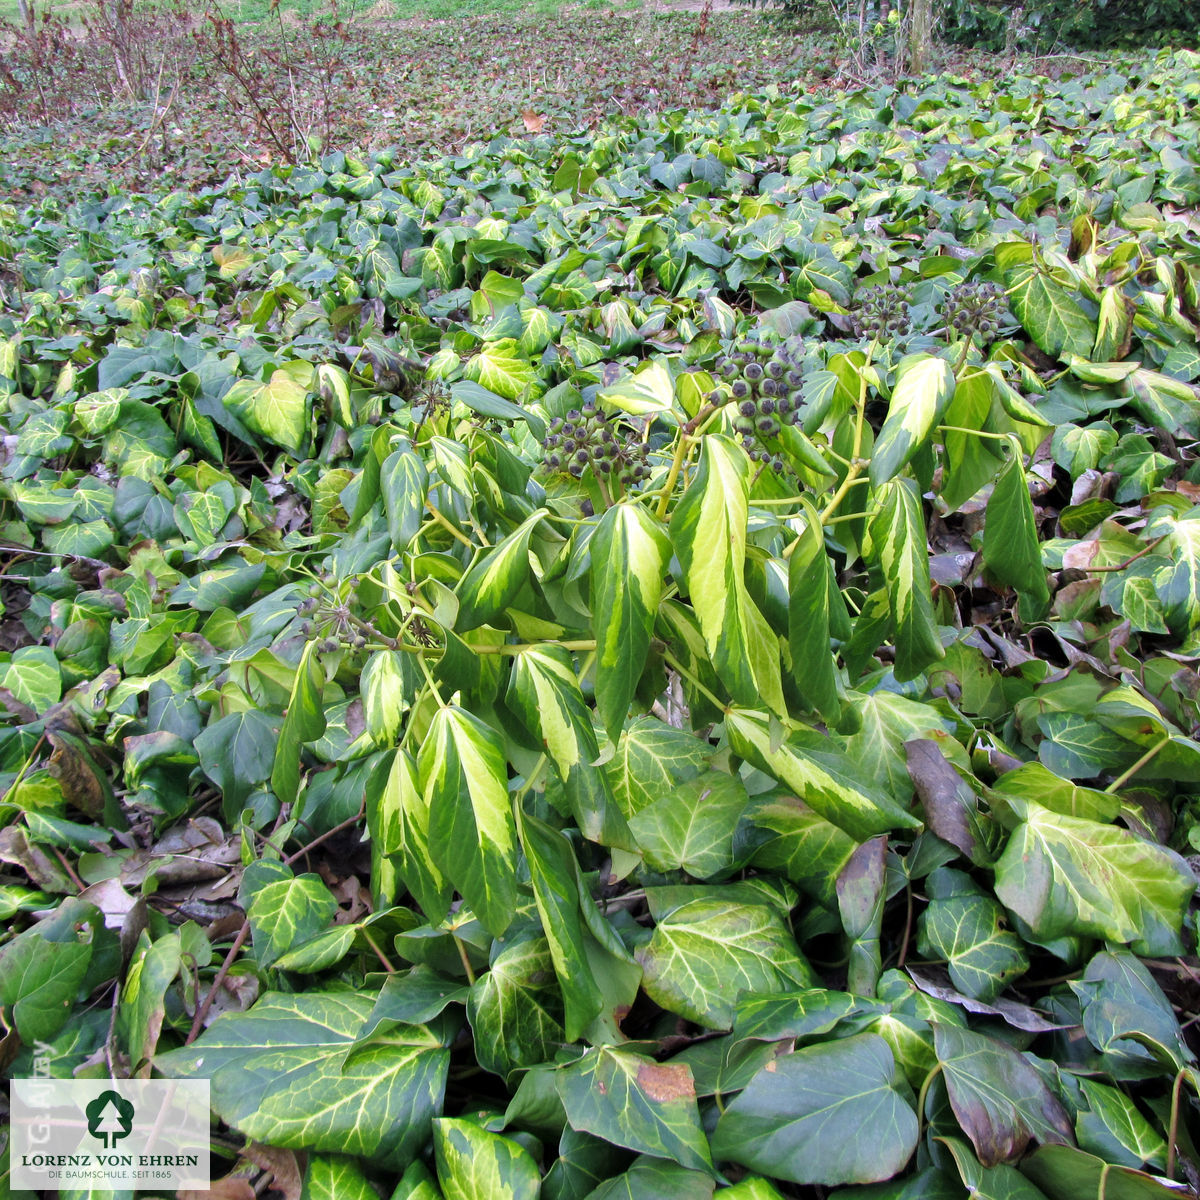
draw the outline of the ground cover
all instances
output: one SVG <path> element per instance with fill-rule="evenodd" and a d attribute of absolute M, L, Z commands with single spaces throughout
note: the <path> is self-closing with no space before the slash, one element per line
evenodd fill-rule
<path fill-rule="evenodd" d="M 149 196 L 60 192 L 0 210 L 3 602 L 0 1002 L 9 1072 L 107 1072 L 210 1076 L 225 1168 L 246 1160 L 284 1193 L 359 1197 L 810 1196 L 1167 1196 L 1195 1175 L 1195 783 L 1200 604 L 1198 246 L 1197 56 L 1180 51 L 1075 78 L 954 76 L 832 93 L 777 86 L 699 113 L 672 105 L 557 137 L 522 125 L 417 163 L 401 152 L 329 153 Z"/>

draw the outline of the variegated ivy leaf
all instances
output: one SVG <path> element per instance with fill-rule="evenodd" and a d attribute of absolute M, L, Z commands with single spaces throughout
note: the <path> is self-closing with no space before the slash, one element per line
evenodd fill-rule
<path fill-rule="evenodd" d="M 516 1141 L 486 1130 L 467 1119 L 439 1118 L 433 1122 L 435 1151 L 439 1185 L 446 1200 L 535 1200 L 540 1190 L 540 1172 L 529 1152 Z"/>
<path fill-rule="evenodd" d="M 315 376 L 314 367 L 308 362 L 291 362 L 273 371 L 268 381 L 249 379 L 237 381 L 224 397 L 223 404 L 233 410 L 252 431 L 293 453 L 300 454 L 308 442 L 309 396 Z"/>
<path fill-rule="evenodd" d="M 598 712 L 611 739 L 616 737 L 624 723 L 645 665 L 651 635 L 663 588 L 665 567 L 670 555 L 670 543 L 660 523 L 639 503 L 616 504 L 605 513 L 588 544 L 593 624 L 597 646 L 595 695 Z"/>
<path fill-rule="evenodd" d="M 873 555 L 880 571 L 890 610 L 895 644 L 894 676 L 901 681 L 913 679 L 927 667 L 945 655 L 934 618 L 929 567 L 926 528 L 916 484 L 906 479 L 892 479 L 881 488 L 879 507 L 869 526 Z"/>
<path fill-rule="evenodd" d="M 887 415 L 870 457 L 869 479 L 873 486 L 878 486 L 897 475 L 917 452 L 928 444 L 930 434 L 940 420 L 954 393 L 955 377 L 950 364 L 943 359 L 929 354 L 914 354 L 903 358 L 898 366 Z"/>
<path fill-rule="evenodd" d="M 1005 800 L 1021 819 L 996 866 L 995 893 L 1002 903 L 1023 921 L 1036 939 L 1045 943 L 1064 936 L 1090 936 L 1130 945 L 1134 952 L 1147 955 L 1178 954 L 1183 915 L 1195 889 L 1195 878 L 1185 862 L 1175 853 L 1123 829 L 1053 812 L 1030 800 L 1013 796 Z"/>
<path fill-rule="evenodd" d="M 601 756 L 589 708 L 584 699 L 568 653 L 551 645 L 517 655 L 508 686 L 507 703 L 542 743 L 562 779 L 579 828 L 586 838 L 604 845 L 634 849 L 634 844 L 605 774 L 593 766 Z"/>
<path fill-rule="evenodd" d="M 400 1025 L 379 1034 L 352 1055 L 346 1055 L 375 1005 L 373 993 L 312 991 L 294 995 L 267 993 L 249 1011 L 222 1014 L 192 1045 L 155 1057 L 155 1067 L 168 1078 L 209 1077 L 213 1111 L 246 1137 L 283 1148 L 361 1156 L 386 1168 L 400 1168 L 428 1141 L 433 1116 L 440 1110 L 449 1060 L 444 1037 L 427 1026 Z"/>
<path fill-rule="evenodd" d="M 854 762 L 834 740 L 811 729 L 772 729 L 771 719 L 764 713 L 732 708 L 726 715 L 726 728 L 733 751 L 793 790 L 794 794 L 819 815 L 861 840 L 894 830 L 919 827 L 920 821 L 858 770 Z"/>
<path fill-rule="evenodd" d="M 663 1063 L 618 1046 L 593 1048 L 575 1062 L 557 1071 L 555 1084 L 571 1126 L 628 1149 L 675 1161 L 687 1168 L 711 1172 L 712 1165 L 708 1142 L 700 1123 L 694 1082 L 689 1068 L 682 1064 Z"/>
<path fill-rule="evenodd" d="M 1003 927 L 1004 914 L 1001 907 L 964 873 L 942 866 L 929 875 L 925 889 L 930 901 L 918 923 L 918 947 L 923 957 L 945 959 L 953 983 L 960 991 L 975 999 L 990 1003 L 1012 981 L 1028 969 L 1029 961 L 1019 937 Z"/>
<path fill-rule="evenodd" d="M 674 384 L 670 374 L 662 363 L 652 360 L 636 373 L 628 376 L 598 394 L 599 402 L 635 416 L 643 416 L 671 411 L 675 407 Z"/>
<path fill-rule="evenodd" d="M 452 888 L 430 852 L 430 828 L 429 801 L 419 782 L 415 763 L 406 750 L 396 750 L 391 762 L 368 787 L 366 816 L 372 851 L 372 890 L 377 899 L 389 904 L 394 899 L 395 887 L 388 885 L 397 873 L 430 922 L 438 922 L 446 915 Z"/>
<path fill-rule="evenodd" d="M 671 519 L 671 539 L 681 567 L 680 585 L 687 590 L 699 620 L 715 670 L 737 701 L 744 704 L 762 704 L 782 715 L 786 710 L 783 697 L 778 639 L 746 590 L 744 575 L 750 463 L 742 447 L 727 438 L 713 435 L 703 441 L 699 466 Z"/>
<path fill-rule="evenodd" d="M 255 892 L 247 910 L 247 915 L 258 960 L 262 967 L 270 966 L 284 953 L 327 928 L 337 910 L 337 902 L 319 877 L 310 873 L 296 877 L 280 879 L 266 884 Z"/>
<path fill-rule="evenodd" d="M 546 514 L 539 509 L 499 543 L 489 549 L 486 553 L 464 577 L 458 590 L 460 605 L 454 629 L 460 633 L 494 621 L 514 599 L 530 576 L 529 543 L 533 530 Z"/>
<path fill-rule="evenodd" d="M 498 938 L 512 921 L 516 898 L 516 832 L 507 789 L 507 767 L 500 735 L 474 715 L 455 705 L 438 709 L 418 755 L 420 783 L 429 807 L 429 852 L 435 866 L 455 886 L 483 925 Z"/>
<path fill-rule="evenodd" d="M 732 1028 L 735 998 L 740 991 L 760 995 L 816 986 L 816 977 L 801 954 L 781 913 L 767 904 L 743 904 L 724 897 L 701 896 L 660 915 L 650 940 L 637 951 L 636 957 L 643 969 L 643 990 L 662 1007 L 712 1030 Z M 659 917 L 653 888 L 646 893 L 653 913 Z"/>
<path fill-rule="evenodd" d="M 517 400 L 528 387 L 536 382 L 537 377 L 534 368 L 521 353 L 515 338 L 503 338 L 484 346 L 476 356 L 469 360 L 464 369 L 468 378 L 506 400 Z"/>

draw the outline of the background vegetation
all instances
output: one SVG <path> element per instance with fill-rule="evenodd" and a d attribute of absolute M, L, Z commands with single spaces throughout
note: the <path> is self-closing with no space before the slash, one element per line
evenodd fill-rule
<path fill-rule="evenodd" d="M 218 1192 L 229 1198 L 575 1198 L 1166 1200 L 1200 1184 L 1196 866 L 1200 843 L 1200 464 L 1200 55 L 1055 46 L 1047 57 L 946 49 L 921 35 L 919 14 L 827 9 L 808 33 L 742 13 L 562 13 L 392 24 L 341 12 L 299 22 L 284 9 L 253 30 L 220 14 L 110 6 L 13 28 L 0 62 L 5 120 L 0 234 L 0 1064 L 11 1075 L 210 1077 Z"/>

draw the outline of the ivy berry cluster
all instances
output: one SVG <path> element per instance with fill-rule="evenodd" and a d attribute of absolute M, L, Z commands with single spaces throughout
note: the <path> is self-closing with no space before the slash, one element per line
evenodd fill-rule
<path fill-rule="evenodd" d="M 965 282 L 952 289 L 940 306 L 939 312 L 947 331 L 969 338 L 977 334 L 986 345 L 995 339 L 1003 322 L 1010 319 L 1004 290 L 993 282 Z"/>
<path fill-rule="evenodd" d="M 882 284 L 865 290 L 860 298 L 857 310 L 851 318 L 853 331 L 856 337 L 870 337 L 882 343 L 907 335 L 911 330 L 911 316 L 909 310 L 911 298 L 907 288 L 894 284 Z"/>
<path fill-rule="evenodd" d="M 729 400 L 735 407 L 734 429 L 740 436 L 752 460 L 769 466 L 777 472 L 783 469 L 783 459 L 767 445 L 778 436 L 783 425 L 796 424 L 803 396 L 800 390 L 803 379 L 801 370 L 802 346 L 759 340 L 745 340 L 716 362 L 716 372 L 728 384 Z"/>
<path fill-rule="evenodd" d="M 616 478 L 626 488 L 637 486 L 650 476 L 646 446 L 613 416 L 599 409 L 594 400 L 588 400 L 579 408 L 568 411 L 565 417 L 556 417 L 550 422 L 545 442 L 544 466 L 553 473 L 565 473 L 579 480 L 589 466 L 599 478 Z"/>

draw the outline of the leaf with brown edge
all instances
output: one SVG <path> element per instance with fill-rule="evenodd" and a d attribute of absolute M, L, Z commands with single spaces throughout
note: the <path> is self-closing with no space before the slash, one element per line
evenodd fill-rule
<path fill-rule="evenodd" d="M 999 1041 L 962 1027 L 934 1024 L 934 1045 L 955 1117 L 973 1144 L 982 1166 L 991 1166 L 1018 1158 L 1032 1139 L 1042 1143 L 1075 1145 L 1072 1122 L 1061 1101 L 1051 1093 L 1039 1074 L 1020 1052 Z"/>
<path fill-rule="evenodd" d="M 945 757 L 937 743 L 931 739 L 914 739 L 905 743 L 908 772 L 921 805 L 927 826 L 930 831 L 959 850 L 975 864 L 981 866 L 989 864 L 993 859 L 986 846 L 976 796 Z"/>
<path fill-rule="evenodd" d="M 690 1068 L 682 1064 L 662 1065 L 649 1058 L 617 1046 L 594 1047 L 575 1062 L 556 1070 L 555 1085 L 571 1127 L 640 1153 L 671 1159 L 690 1169 L 712 1173 L 710 1150 L 701 1124 Z"/>

